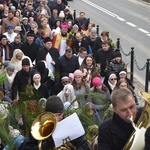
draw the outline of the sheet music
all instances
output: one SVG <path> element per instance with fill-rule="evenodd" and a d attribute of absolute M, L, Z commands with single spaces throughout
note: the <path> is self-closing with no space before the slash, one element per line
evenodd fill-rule
<path fill-rule="evenodd" d="M 58 122 L 55 130 L 52 135 L 55 145 L 55 147 L 58 147 L 64 144 L 62 143 L 65 142 L 66 144 L 66 139 L 71 141 L 81 136 L 85 133 L 84 129 L 76 113 L 73 113 L 73 114 L 62 120 L 63 121 Z"/>

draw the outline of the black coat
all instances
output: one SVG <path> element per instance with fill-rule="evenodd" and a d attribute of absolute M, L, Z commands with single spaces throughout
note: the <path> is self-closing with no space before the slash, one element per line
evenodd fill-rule
<path fill-rule="evenodd" d="M 75 73 L 73 72 L 77 69 L 79 69 L 79 66 L 78 57 L 74 55 L 72 55 L 71 59 L 68 59 L 65 55 L 65 54 L 59 58 L 59 71 L 60 75 L 62 73 Z"/>
<path fill-rule="evenodd" d="M 28 138 L 25 139 L 24 143 L 20 146 L 18 150 L 36 150 L 40 149 L 38 147 L 38 142 L 40 142 L 36 140 L 32 137 L 31 133 Z M 90 150 L 89 146 L 87 142 L 87 141 L 84 136 L 82 136 L 78 138 L 72 141 L 71 140 L 71 144 L 73 144 L 76 148 L 76 150 Z M 54 143 L 52 139 L 53 138 L 48 138 L 50 139 L 43 140 L 42 143 L 42 150 L 53 150 L 54 148 Z"/>
<path fill-rule="evenodd" d="M 48 52 L 49 53 L 55 63 L 55 72 L 57 70 L 58 71 L 59 70 L 58 66 L 59 68 L 58 64 L 59 60 L 58 59 L 59 57 L 59 53 L 57 49 L 53 47 L 49 50 L 45 49 L 47 48 L 40 49 L 38 53 L 37 52 L 36 62 L 42 60 L 46 60 L 46 56 Z"/>
<path fill-rule="evenodd" d="M 88 29 L 89 21 L 90 23 L 89 19 L 85 18 L 77 18 L 75 21 L 75 25 L 76 23 L 79 27 L 81 31 L 81 28 L 83 30 L 87 30 Z"/>
<path fill-rule="evenodd" d="M 37 55 L 37 53 L 39 50 L 39 48 L 37 44 L 33 42 L 31 45 L 27 42 L 23 43 L 25 44 L 22 44 L 20 49 L 21 49 L 24 54 L 24 55 L 28 56 L 31 60 L 32 62 L 36 59 Z"/>
<path fill-rule="evenodd" d="M 25 72 L 22 68 L 20 71 L 18 71 L 14 79 L 12 86 L 12 100 L 16 99 L 17 97 L 17 89 L 20 94 L 20 92 L 24 92 L 25 90 L 25 86 L 28 85 L 29 82 L 32 83 L 32 78 L 34 74 L 36 71 L 35 69 L 31 69 L 31 67 L 29 72 Z"/>
<path fill-rule="evenodd" d="M 58 81 L 54 86 L 52 90 L 51 95 L 56 95 L 63 90 L 64 87 L 62 83 L 60 82 L 62 81 Z"/>
<path fill-rule="evenodd" d="M 80 47 L 83 47 L 87 49 L 88 52 L 89 47 L 88 49 L 88 45 L 89 45 L 87 41 L 83 39 L 81 42 L 80 46 L 79 45 L 79 41 L 77 40 L 74 41 L 72 45 L 73 53 L 78 54 L 79 50 Z"/>
<path fill-rule="evenodd" d="M 96 57 L 96 63 L 99 63 L 100 65 L 101 70 L 100 71 L 101 76 L 103 77 L 107 76 L 106 75 L 107 70 L 106 67 L 107 69 L 110 62 L 114 57 L 114 54 L 113 49 L 110 48 L 108 51 L 104 51 L 103 49 L 99 49 L 97 52 Z"/>
<path fill-rule="evenodd" d="M 126 123 L 116 114 L 114 114 L 113 117 L 104 122 L 99 126 L 99 130 L 98 139 L 99 150 L 122 150 L 130 136 L 134 129 L 131 123 Z M 142 108 L 138 108 L 137 116 L 136 117 L 135 122 L 136 124 L 140 116 L 143 109 Z"/>
<path fill-rule="evenodd" d="M 48 98 L 49 96 L 47 85 L 46 85 L 42 83 L 40 87 L 36 90 L 35 88 L 33 89 L 34 95 L 37 95 L 39 99 L 40 98 Z"/>

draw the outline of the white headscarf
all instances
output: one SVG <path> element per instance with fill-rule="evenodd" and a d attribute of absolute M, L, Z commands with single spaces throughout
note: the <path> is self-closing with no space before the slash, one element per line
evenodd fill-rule
<path fill-rule="evenodd" d="M 76 99 L 75 92 L 73 86 L 70 84 L 68 84 L 64 86 L 63 90 L 59 93 L 58 94 L 57 96 L 60 97 L 60 98 L 64 104 L 66 101 L 67 101 L 71 103 Z M 76 100 L 73 104 L 74 107 L 78 107 L 78 103 Z M 68 94 L 68 98 L 66 100 L 65 93 Z"/>

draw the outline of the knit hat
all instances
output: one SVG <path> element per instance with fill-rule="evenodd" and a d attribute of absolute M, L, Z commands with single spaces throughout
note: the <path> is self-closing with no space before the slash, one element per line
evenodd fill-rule
<path fill-rule="evenodd" d="M 14 28 L 13 25 L 9 24 L 6 26 L 7 31 L 9 29 L 13 29 Z"/>
<path fill-rule="evenodd" d="M 14 31 L 22 31 L 22 30 L 20 26 L 16 26 L 14 29 Z"/>
<path fill-rule="evenodd" d="M 73 27 L 73 31 L 75 29 L 79 29 L 79 27 L 76 23 Z"/>
<path fill-rule="evenodd" d="M 12 73 L 15 69 L 15 65 L 13 63 L 9 63 L 6 69 L 8 71 L 12 71 Z"/>
<path fill-rule="evenodd" d="M 91 29 L 91 33 L 97 33 L 97 29 L 94 27 Z"/>
<path fill-rule="evenodd" d="M 69 23 L 65 22 L 61 24 L 61 28 L 69 29 L 68 28 L 68 24 Z"/>
<path fill-rule="evenodd" d="M 99 77 L 95 77 L 92 82 L 93 86 L 96 87 L 103 84 L 101 79 Z"/>
<path fill-rule="evenodd" d="M 48 37 L 47 36 L 44 40 L 44 43 L 51 42 L 52 42 L 52 39 Z"/>
<path fill-rule="evenodd" d="M 54 96 L 50 96 L 47 100 L 46 104 L 45 109 L 46 112 L 59 113 L 63 113 L 64 109 L 64 106 L 61 100 L 58 96 L 52 95 Z"/>
<path fill-rule="evenodd" d="M 74 73 L 74 77 L 79 76 L 83 77 L 83 74 L 81 70 L 77 69 Z"/>
<path fill-rule="evenodd" d="M 30 66 L 30 63 L 28 58 L 24 58 L 22 61 L 22 66 L 25 65 Z"/>
<path fill-rule="evenodd" d="M 64 18 L 65 16 L 64 11 L 60 11 L 59 16 L 60 18 Z"/>
<path fill-rule="evenodd" d="M 121 53 L 119 51 L 115 51 L 117 52 L 114 52 L 114 58 L 119 57 L 121 57 Z"/>
<path fill-rule="evenodd" d="M 73 73 L 69 73 L 69 77 L 73 82 L 74 78 L 74 74 Z"/>

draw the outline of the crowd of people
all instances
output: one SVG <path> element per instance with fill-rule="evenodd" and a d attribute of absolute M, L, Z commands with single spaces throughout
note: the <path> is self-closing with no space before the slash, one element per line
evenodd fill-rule
<path fill-rule="evenodd" d="M 124 146 L 133 130 L 131 123 L 127 118 L 133 116 L 136 123 L 142 110 L 138 105 L 138 100 L 134 91 L 134 86 L 128 77 L 127 64 L 123 61 L 120 50 L 116 49 L 115 44 L 109 36 L 109 31 L 101 31 L 100 36 L 98 33 L 94 23 L 89 20 L 84 12 L 80 12 L 78 17 L 74 18 L 73 14 L 68 5 L 67 0 L 5 0 L 0 2 L 0 71 L 5 74 L 6 78 L 2 84 L 0 89 L 1 95 L 1 101 L 14 105 L 20 101 L 26 101 L 22 96 L 22 92 L 27 95 L 37 95 L 33 99 L 39 100 L 45 97 L 44 106 L 44 110 L 54 113 L 57 117 L 58 121 L 61 121 L 65 110 L 69 108 L 74 111 L 79 108 L 83 108 L 89 120 L 93 122 L 94 126 L 85 124 L 83 117 L 79 116 L 86 133 L 88 136 L 82 136 L 71 142 L 77 149 L 89 150 L 92 140 L 98 135 L 98 150 L 121 150 Z M 21 150 L 31 149 L 35 150 L 38 149 L 38 142 L 29 134 L 17 148 Z M 54 144 L 52 139 L 46 139 L 42 144 L 42 150 L 54 148 Z M 105 122 L 104 117 L 105 110 L 112 105 L 113 111 L 113 116 Z M 90 140 L 85 138 L 90 136 L 89 135 L 93 136 Z M 93 130 L 94 135 L 91 134 Z"/>

